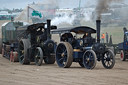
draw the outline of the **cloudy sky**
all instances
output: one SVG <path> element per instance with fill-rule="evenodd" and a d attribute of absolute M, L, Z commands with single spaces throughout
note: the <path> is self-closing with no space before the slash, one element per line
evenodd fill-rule
<path fill-rule="evenodd" d="M 43 0 L 0 0 L 0 8 L 11 8 L 9 9 L 18 8 L 24 8 L 29 4 L 34 3 L 32 2 L 38 3 L 42 3 L 45 1 Z M 78 7 L 79 6 L 79 2 L 80 0 L 58 0 L 59 2 L 59 6 L 63 7 L 61 8 L 65 8 Z M 94 4 L 96 3 L 96 0 L 81 0 L 81 7 L 82 6 L 84 6 Z M 124 0 L 123 4 L 124 3 L 128 3 L 128 0 Z M 50 0 L 45 0 L 48 1 Z M 56 0 L 52 0 L 54 1 Z"/>

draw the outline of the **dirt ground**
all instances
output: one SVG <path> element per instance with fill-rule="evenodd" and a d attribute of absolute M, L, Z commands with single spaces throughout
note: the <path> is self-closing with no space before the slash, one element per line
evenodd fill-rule
<path fill-rule="evenodd" d="M 79 63 L 73 63 L 71 67 L 69 68 L 59 68 L 57 65 L 57 64 L 48 65 L 44 64 L 41 66 L 37 66 L 33 63 L 30 64 L 32 65 L 22 65 L 18 62 L 14 63 L 9 61 L 9 60 L 5 58 L 0 56 L 0 85 L 128 85 L 128 61 L 123 62 L 119 60 L 118 56 L 116 56 L 116 63 L 113 69 L 106 69 L 102 66 L 101 62 L 98 62 L 95 68 L 91 70 L 85 69 L 86 68 L 82 68 L 77 64 Z"/>

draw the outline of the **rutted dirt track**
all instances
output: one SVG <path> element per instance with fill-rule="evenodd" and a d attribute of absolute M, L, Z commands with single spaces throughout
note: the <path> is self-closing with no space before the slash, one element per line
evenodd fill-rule
<path fill-rule="evenodd" d="M 96 66 L 93 70 L 89 70 L 84 68 L 82 68 L 77 64 L 79 63 L 73 63 L 71 67 L 72 68 L 60 68 L 56 65 L 58 64 L 48 65 L 44 64 L 41 66 L 37 66 L 33 64 L 35 63 L 31 63 L 31 65 L 21 65 L 19 62 L 15 63 L 10 62 L 8 59 L 1 57 L 1 54 L 0 57 L 0 85 L 128 85 L 128 61 L 123 62 L 118 59 L 120 58 L 116 58 L 116 63 L 113 69 L 105 69 L 102 65 L 100 61 L 100 63 L 98 62 Z M 116 57 L 118 57 L 117 55 Z"/>

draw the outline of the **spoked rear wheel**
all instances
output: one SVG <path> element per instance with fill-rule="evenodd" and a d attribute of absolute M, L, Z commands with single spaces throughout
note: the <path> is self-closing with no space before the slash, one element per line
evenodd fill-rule
<path fill-rule="evenodd" d="M 35 53 L 35 62 L 37 66 L 38 66 L 42 65 L 43 57 L 43 52 L 41 48 L 39 47 L 37 47 Z"/>
<path fill-rule="evenodd" d="M 85 68 L 89 69 L 93 69 L 96 65 L 96 55 L 94 51 L 92 50 L 88 50 L 84 53 L 83 58 L 83 63 Z"/>
<path fill-rule="evenodd" d="M 29 47 L 30 49 L 31 45 L 31 44 L 29 40 L 27 39 L 21 39 L 20 43 L 19 41 L 18 54 L 19 62 L 22 64 L 30 64 L 30 59 L 29 59 L 27 51 Z"/>
<path fill-rule="evenodd" d="M 113 52 L 113 50 L 112 52 L 109 48 L 104 54 L 102 58 L 102 62 L 103 66 L 107 69 L 109 69 L 113 68 L 113 67 L 115 64 L 115 56 Z"/>
<path fill-rule="evenodd" d="M 71 45 L 69 45 L 71 44 L 67 42 L 63 42 L 61 43 L 57 46 L 56 53 L 56 60 L 59 67 L 62 67 L 67 68 L 71 66 L 73 59 L 73 55 L 72 57 L 73 53 L 73 49 Z"/>

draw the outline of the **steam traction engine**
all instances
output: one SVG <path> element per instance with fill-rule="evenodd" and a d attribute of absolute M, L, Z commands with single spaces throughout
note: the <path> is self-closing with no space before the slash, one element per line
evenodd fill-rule
<path fill-rule="evenodd" d="M 24 23 L 22 22 L 15 22 L 11 21 L 11 22 L 4 23 L 1 28 L 3 29 L 1 29 L 2 33 L 2 38 L 0 40 L 0 53 L 2 53 L 2 56 L 6 58 L 10 59 L 10 61 L 14 62 L 18 61 L 18 52 L 17 54 L 18 46 L 18 42 L 17 38 L 18 36 L 16 35 L 20 35 L 18 34 L 22 32 L 26 29 L 19 28 L 19 27 L 24 25 Z"/>
<path fill-rule="evenodd" d="M 81 67 L 84 67 L 88 69 L 93 69 L 95 67 L 97 59 L 98 61 L 102 61 L 103 66 L 108 69 L 114 68 L 113 67 L 115 63 L 115 56 L 112 50 L 111 50 L 104 45 L 105 44 L 100 43 L 100 20 L 97 20 L 97 43 L 95 39 L 91 37 L 91 34 L 96 33 L 96 30 L 93 29 L 89 27 L 83 26 L 72 28 L 66 28 L 60 29 L 62 28 L 55 30 L 51 31 L 53 35 L 54 34 L 59 34 L 61 35 L 60 40 L 61 41 L 58 45 L 56 49 L 56 61 L 59 67 L 62 67 L 67 68 L 71 66 L 72 62 L 78 62 Z M 75 36 L 73 36 L 73 33 L 78 34 L 76 35 L 83 34 L 87 34 L 82 37 L 83 38 L 78 38 Z"/>
<path fill-rule="evenodd" d="M 20 39 L 19 44 L 19 49 L 18 54 L 20 55 L 18 55 L 20 63 L 23 64 L 30 64 L 30 62 L 34 62 L 35 60 L 36 65 L 40 66 L 40 64 L 41 66 L 43 59 L 45 63 L 48 64 L 54 64 L 55 60 L 54 51 L 55 44 L 53 40 L 51 40 L 50 30 L 56 28 L 55 26 L 51 26 L 50 24 L 50 20 L 47 20 L 47 28 L 45 28 L 45 23 L 32 24 L 32 25 L 27 26 L 27 31 L 26 29 L 25 33 L 21 34 L 24 36 Z"/>
<path fill-rule="evenodd" d="M 124 60 L 128 59 L 128 55 L 127 57 L 128 53 L 128 30 L 124 27 L 123 31 L 124 29 L 124 41 L 123 42 L 119 44 L 119 49 L 121 50 L 120 54 L 120 58 L 122 61 L 126 61 Z"/>

